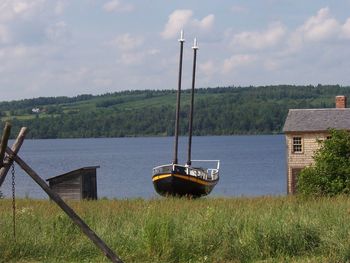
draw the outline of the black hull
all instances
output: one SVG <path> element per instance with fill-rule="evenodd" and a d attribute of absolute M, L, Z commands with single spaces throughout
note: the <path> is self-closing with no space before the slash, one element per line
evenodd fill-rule
<path fill-rule="evenodd" d="M 209 194 L 215 186 L 219 180 L 206 180 L 186 174 L 186 173 L 173 172 L 166 174 L 155 174 L 152 178 L 155 190 L 159 194 L 163 196 L 182 196 L 199 197 L 204 196 Z"/>

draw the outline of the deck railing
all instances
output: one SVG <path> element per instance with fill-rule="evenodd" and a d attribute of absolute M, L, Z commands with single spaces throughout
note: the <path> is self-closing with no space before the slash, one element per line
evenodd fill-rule
<path fill-rule="evenodd" d="M 198 162 L 205 163 L 216 162 L 216 167 L 214 168 L 200 168 L 196 166 L 184 166 L 176 164 L 169 164 L 158 166 L 154 168 L 153 169 L 153 175 L 163 173 L 167 173 L 172 171 L 170 170 L 175 170 L 175 166 L 181 166 L 185 168 L 186 168 L 186 173 L 193 176 L 202 178 L 208 180 L 214 180 L 218 179 L 219 175 L 220 164 L 220 160 L 193 160 L 191 161 L 195 163 Z"/>
<path fill-rule="evenodd" d="M 210 179 L 214 180 L 218 179 L 220 166 L 220 160 L 192 160 L 192 162 L 212 163 L 216 163 L 216 168 L 207 168 L 207 173 L 208 177 L 203 179 Z"/>

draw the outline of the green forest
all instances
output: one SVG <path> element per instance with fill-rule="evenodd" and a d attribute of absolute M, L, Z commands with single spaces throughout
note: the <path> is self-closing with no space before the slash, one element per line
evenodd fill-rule
<path fill-rule="evenodd" d="M 12 124 L 13 135 L 23 126 L 29 127 L 27 138 L 77 138 L 102 137 L 166 136 L 172 136 L 174 131 L 176 90 L 137 90 L 135 91 L 126 91 L 96 95 L 85 94 L 74 97 L 43 97 L 13 101 L 0 102 L 0 115 L 3 123 L 9 120 Z M 200 88 L 196 90 L 194 110 L 195 114 L 193 126 L 195 135 L 272 134 L 282 133 L 283 124 L 289 109 L 310 108 L 331 108 L 335 106 L 335 95 L 350 95 L 350 87 L 335 85 L 300 86 L 288 85 L 276 85 L 278 86 Z M 187 135 L 190 94 L 190 90 L 184 90 L 181 96 L 180 135 Z"/>

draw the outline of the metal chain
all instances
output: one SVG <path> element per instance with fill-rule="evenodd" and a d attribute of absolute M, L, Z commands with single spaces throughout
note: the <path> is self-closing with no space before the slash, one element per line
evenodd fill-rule
<path fill-rule="evenodd" d="M 13 217 L 13 235 L 15 241 L 16 239 L 16 207 L 15 190 L 15 166 L 13 162 L 11 171 L 12 177 L 12 199 Z"/>

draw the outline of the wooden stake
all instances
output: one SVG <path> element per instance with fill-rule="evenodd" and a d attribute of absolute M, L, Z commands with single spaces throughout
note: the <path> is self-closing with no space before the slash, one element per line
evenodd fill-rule
<path fill-rule="evenodd" d="M 110 262 L 119 263 L 123 263 L 121 259 L 98 237 L 95 232 L 91 230 L 87 224 L 75 213 L 73 209 L 66 204 L 60 197 L 60 196 L 50 189 L 43 179 L 28 165 L 13 151 L 8 147 L 7 147 L 6 151 L 9 156 L 41 187 L 58 206 L 59 206 L 84 233 L 104 254 L 107 257 L 112 261 Z"/>
<path fill-rule="evenodd" d="M 1 140 L 0 151 L 0 167 L 3 167 L 3 162 L 5 154 L 6 146 L 7 148 L 8 140 L 10 135 L 11 129 L 11 124 L 8 122 L 6 122 L 3 132 Z"/>
<path fill-rule="evenodd" d="M 22 145 L 26 134 L 28 129 L 26 127 L 22 127 L 20 131 L 14 144 L 13 143 L 11 150 L 15 153 L 13 154 L 17 154 Z M 0 188 L 4 181 L 9 170 L 14 160 L 10 159 L 8 161 L 4 163 L 3 167 L 1 167 L 0 172 Z M 5 148 L 6 150 L 6 147 Z"/>

